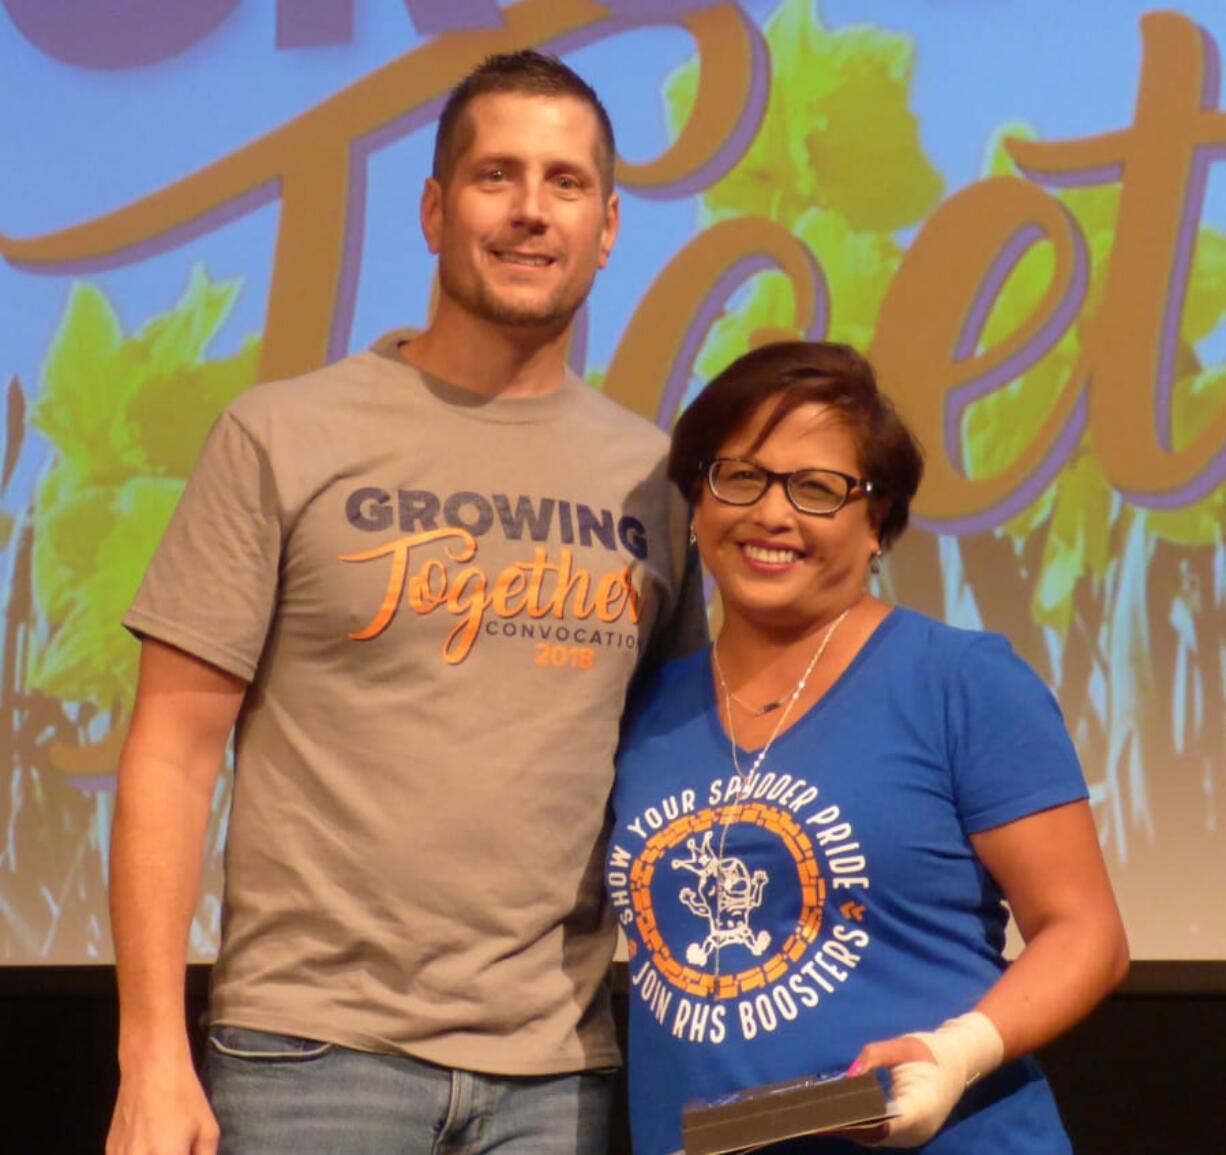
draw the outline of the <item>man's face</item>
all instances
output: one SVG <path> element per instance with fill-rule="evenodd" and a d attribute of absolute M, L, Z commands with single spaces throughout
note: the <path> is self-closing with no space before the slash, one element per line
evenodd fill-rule
<path fill-rule="evenodd" d="M 440 310 L 455 307 L 478 319 L 505 326 L 537 327 L 552 332 L 564 329 L 589 292 L 596 270 L 605 266 L 618 229 L 618 197 L 602 192 L 598 151 L 601 146 L 596 113 L 577 98 L 511 94 L 489 94 L 475 98 L 466 111 L 472 136 L 463 152 L 455 158 L 445 184 L 428 179 L 421 205 L 423 231 L 430 248 L 439 257 Z"/>

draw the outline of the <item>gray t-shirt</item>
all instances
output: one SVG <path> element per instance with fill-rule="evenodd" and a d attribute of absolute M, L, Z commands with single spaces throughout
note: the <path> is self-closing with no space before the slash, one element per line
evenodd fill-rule
<path fill-rule="evenodd" d="M 236 779 L 226 858 L 223 940 L 213 979 L 212 1021 L 324 1039 L 360 1049 L 403 1052 L 453 1067 L 507 1074 L 542 1074 L 612 1065 L 618 1058 L 602 983 L 615 941 L 601 891 L 607 798 L 626 687 L 649 644 L 684 651 L 702 636 L 700 592 L 685 559 L 686 509 L 664 476 L 665 435 L 569 375 L 562 389 L 541 397 L 486 400 L 419 373 L 399 358 L 394 334 L 372 350 L 294 380 L 259 385 L 235 401 L 218 421 L 125 623 L 251 682 L 236 731 Z"/>

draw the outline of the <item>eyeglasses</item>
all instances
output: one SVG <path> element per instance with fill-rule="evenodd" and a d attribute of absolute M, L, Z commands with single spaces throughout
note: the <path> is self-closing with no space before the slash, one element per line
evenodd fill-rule
<path fill-rule="evenodd" d="M 834 470 L 813 468 L 782 472 L 770 471 L 750 460 L 737 458 L 716 458 L 705 468 L 706 480 L 711 493 L 718 501 L 737 506 L 749 506 L 759 501 L 773 483 L 780 482 L 792 507 L 805 514 L 822 515 L 834 514 L 846 504 L 855 490 L 870 494 L 874 492 L 873 482 Z"/>

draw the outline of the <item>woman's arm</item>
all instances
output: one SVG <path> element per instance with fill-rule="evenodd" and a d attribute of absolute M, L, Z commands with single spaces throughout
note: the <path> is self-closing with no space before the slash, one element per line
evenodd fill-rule
<path fill-rule="evenodd" d="M 1002 889 L 1026 946 L 975 1008 L 989 1017 L 1001 1035 L 1006 1060 L 1038 1049 L 1084 1018 L 1124 977 L 1130 964 L 1125 932 L 1106 872 L 1088 802 L 1082 801 L 1059 806 L 970 837 L 977 856 Z"/>
<path fill-rule="evenodd" d="M 866 1045 L 851 1068 L 853 1072 L 883 1066 L 896 1068 L 892 1083 L 901 1114 L 890 1127 L 883 1146 L 916 1145 L 937 1132 L 967 1084 L 1000 1063 L 1042 1047 L 1086 1016 L 1123 979 L 1129 965 L 1126 937 L 1101 854 L 1088 802 L 1080 801 L 1057 806 L 970 837 L 976 854 L 1003 891 L 1025 942 L 1024 949 L 969 1014 L 925 1035 L 910 1034 Z"/>

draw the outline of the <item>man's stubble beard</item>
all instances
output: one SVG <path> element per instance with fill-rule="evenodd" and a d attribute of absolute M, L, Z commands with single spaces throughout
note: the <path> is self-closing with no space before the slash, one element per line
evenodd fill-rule
<path fill-rule="evenodd" d="M 568 326 L 590 292 L 591 281 L 577 293 L 567 294 L 568 285 L 561 285 L 546 298 L 522 305 L 502 298 L 490 288 L 487 282 L 477 276 L 472 286 L 465 286 L 450 276 L 444 262 L 440 261 L 438 269 L 440 290 L 472 315 L 494 324 L 515 327 L 547 329 L 552 332 L 563 330 Z"/>

